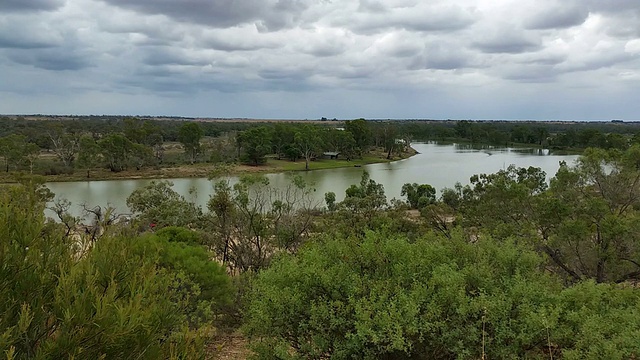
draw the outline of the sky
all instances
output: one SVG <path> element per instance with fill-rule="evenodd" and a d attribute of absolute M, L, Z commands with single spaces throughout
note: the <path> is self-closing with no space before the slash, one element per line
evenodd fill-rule
<path fill-rule="evenodd" d="M 0 114 L 96 114 L 244 118 L 315 119 L 322 117 L 343 119 L 366 118 L 589 120 L 640 120 L 640 0 L 211 0 L 0 0 Z"/>

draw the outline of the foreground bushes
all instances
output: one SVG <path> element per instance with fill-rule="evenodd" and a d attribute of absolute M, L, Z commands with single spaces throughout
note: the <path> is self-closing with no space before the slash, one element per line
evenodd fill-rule
<path fill-rule="evenodd" d="M 207 252 L 202 248 L 150 235 L 138 238 L 104 236 L 82 257 L 76 252 L 77 238 L 65 236 L 56 225 L 45 223 L 43 216 L 43 200 L 33 189 L 17 186 L 0 190 L 0 352 L 9 358 L 64 359 L 68 358 L 101 359 L 202 358 L 203 341 L 210 330 L 216 307 L 228 301 L 231 293 L 230 284 L 223 268 L 209 260 Z"/>
<path fill-rule="evenodd" d="M 337 359 L 421 359 L 546 358 L 563 356 L 567 358 L 629 358 L 640 354 L 636 339 L 640 330 L 640 296 L 636 290 L 586 283 L 564 290 L 559 281 L 546 274 L 542 269 L 543 261 L 537 254 L 514 244 L 498 244 L 488 239 L 472 245 L 455 237 L 451 240 L 429 238 L 410 243 L 401 238 L 386 238 L 370 232 L 363 241 L 331 239 L 307 247 L 296 256 L 283 256 L 258 277 L 247 313 L 246 331 L 255 338 L 256 357 L 265 359 L 330 358 Z"/>

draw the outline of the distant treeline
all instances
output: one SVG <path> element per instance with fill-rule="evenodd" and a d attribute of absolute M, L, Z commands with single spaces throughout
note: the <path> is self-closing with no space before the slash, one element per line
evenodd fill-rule
<path fill-rule="evenodd" d="M 434 141 L 461 142 L 498 146 L 532 146 L 563 150 L 580 150 L 590 147 L 625 150 L 632 144 L 640 142 L 640 123 L 602 122 L 545 122 L 448 120 L 444 121 L 406 120 L 294 121 L 198 121 L 186 118 L 142 118 L 107 116 L 66 117 L 0 117 L 0 156 L 4 161 L 4 171 L 28 170 L 32 173 L 53 175 L 72 172 L 76 169 L 106 168 L 115 172 L 129 168 L 160 167 L 199 162 L 264 164 L 268 156 L 295 161 L 303 158 L 306 164 L 324 154 L 335 153 L 346 159 L 361 157 L 374 149 L 384 152 L 388 159 L 407 150 L 407 146 L 412 141 Z M 43 153 L 52 155 L 45 159 Z M 177 147 L 170 143 L 181 143 Z"/>

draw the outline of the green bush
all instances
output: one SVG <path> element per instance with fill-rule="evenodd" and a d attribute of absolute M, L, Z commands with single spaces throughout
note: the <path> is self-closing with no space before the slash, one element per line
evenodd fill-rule
<path fill-rule="evenodd" d="M 562 310 L 559 315 L 557 330 L 551 333 L 552 340 L 562 351 L 563 357 L 567 359 L 634 359 L 640 357 L 640 291 L 636 288 L 605 284 L 597 284 L 591 280 L 576 285 L 563 291 L 561 298 Z"/>
<path fill-rule="evenodd" d="M 202 245 L 203 242 L 200 236 L 197 232 L 182 227 L 171 226 L 156 230 L 156 235 L 161 238 L 168 240 L 170 242 L 181 242 L 193 246 Z"/>
<path fill-rule="evenodd" d="M 301 251 L 297 257 L 283 256 L 257 278 L 247 313 L 246 332 L 258 339 L 256 346 L 257 357 L 263 359 L 281 358 L 390 359 L 424 359 L 481 358 L 483 353 L 490 358 L 519 358 L 539 354 L 547 342 L 547 308 L 554 305 L 561 287 L 559 283 L 539 270 L 543 260 L 533 252 L 511 244 L 497 244 L 488 239 L 472 245 L 459 240 L 422 239 L 412 244 L 401 238 L 386 238 L 375 233 L 368 233 L 364 241 L 330 239 L 310 246 Z"/>
<path fill-rule="evenodd" d="M 101 359 L 203 358 L 204 338 L 209 334 L 216 306 L 225 304 L 231 294 L 229 282 L 222 267 L 209 259 L 209 255 L 204 249 L 150 235 L 138 239 L 104 236 L 82 255 L 76 252 L 76 239 L 66 236 L 59 226 L 45 223 L 43 214 L 44 206 L 42 192 L 31 184 L 0 188 L 0 309 L 0 353 L 14 359 L 65 359 L 70 358 Z"/>
<path fill-rule="evenodd" d="M 181 298 L 179 302 L 183 307 L 183 314 L 191 325 L 201 326 L 211 321 L 215 310 L 222 306 L 226 306 L 231 300 L 233 292 L 230 280 L 223 266 L 211 260 L 211 256 L 202 246 L 193 246 L 183 242 L 172 242 L 160 236 L 148 235 L 140 238 L 136 241 L 137 252 L 142 256 L 157 256 L 156 265 L 163 269 L 178 275 L 173 286 L 179 291 Z"/>

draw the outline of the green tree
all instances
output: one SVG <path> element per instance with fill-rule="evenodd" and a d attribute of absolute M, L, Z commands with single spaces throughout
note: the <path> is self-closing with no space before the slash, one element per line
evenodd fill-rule
<path fill-rule="evenodd" d="M 325 148 L 330 151 L 337 152 L 343 157 L 349 160 L 354 156 L 356 145 L 356 143 L 351 132 L 330 128 L 325 130 L 324 135 L 324 140 Z"/>
<path fill-rule="evenodd" d="M 397 125 L 391 123 L 387 123 L 383 125 L 381 130 L 382 138 L 382 144 L 384 148 L 387 153 L 387 159 L 391 159 L 392 154 L 394 150 L 396 150 L 399 146 L 397 139 L 398 134 Z"/>
<path fill-rule="evenodd" d="M 422 208 L 430 204 L 434 203 L 436 199 L 435 196 L 436 190 L 431 185 L 427 184 L 422 184 L 418 185 L 417 183 L 409 184 L 411 183 L 407 183 L 402 186 L 401 192 L 401 196 L 406 196 L 409 204 L 411 208 L 415 209 Z"/>
<path fill-rule="evenodd" d="M 196 122 L 187 122 L 181 126 L 178 135 L 178 141 L 183 145 L 185 152 L 188 156 L 189 161 L 193 164 L 197 159 L 200 154 L 202 149 L 200 141 L 204 134 L 202 127 Z"/>
<path fill-rule="evenodd" d="M 550 185 L 549 196 L 555 199 L 553 211 L 554 216 L 549 216 L 549 223 L 552 230 L 545 240 L 551 254 L 558 254 L 554 261 L 575 280 L 589 278 L 599 282 L 618 282 L 640 278 L 640 247 L 639 229 L 640 215 L 636 210 L 640 204 L 640 147 L 634 146 L 624 153 L 599 149 L 587 149 L 573 168 L 563 163 Z"/>
<path fill-rule="evenodd" d="M 87 135 L 80 138 L 78 157 L 78 165 L 82 168 L 86 169 L 87 173 L 87 178 L 90 178 L 90 173 L 91 169 L 95 168 L 100 164 L 101 156 L 101 151 L 100 147 L 96 141 L 90 136 Z"/>
<path fill-rule="evenodd" d="M 456 121 L 456 122 L 454 126 L 455 135 L 461 138 L 469 138 L 471 133 L 471 129 L 473 125 L 470 121 L 464 120 L 459 120 L 461 121 Z"/>
<path fill-rule="evenodd" d="M 294 140 L 294 145 L 301 157 L 305 158 L 305 170 L 309 170 L 309 163 L 311 159 L 315 157 L 320 150 L 323 144 L 322 134 L 318 127 L 309 125 L 303 125 L 295 131 Z"/>
<path fill-rule="evenodd" d="M 276 155 L 279 160 L 284 156 L 292 160 L 296 160 L 298 153 L 291 154 L 291 148 L 293 147 L 295 134 L 295 129 L 292 125 L 278 122 L 274 127 L 273 135 L 272 140 L 273 151 Z"/>
<path fill-rule="evenodd" d="M 330 219 L 334 224 L 336 228 L 345 226 L 349 230 L 347 233 L 355 233 L 359 235 L 363 235 L 366 229 L 371 229 L 375 228 L 378 217 L 387 206 L 387 201 L 383 185 L 378 183 L 371 179 L 369 173 L 364 171 L 362 175 L 360 183 L 352 185 L 345 190 L 345 197 L 343 201 L 333 205 L 328 201 L 327 206 L 332 206 L 335 212 Z M 324 198 L 335 202 L 335 194 L 327 193 Z"/>
<path fill-rule="evenodd" d="M 355 141 L 356 147 L 360 155 L 368 150 L 368 148 L 371 142 L 372 132 L 369 125 L 366 120 L 361 118 L 362 119 L 358 119 L 350 121 L 345 121 L 345 130 L 351 133 Z"/>
<path fill-rule="evenodd" d="M 271 152 L 271 145 L 272 133 L 271 129 L 264 126 L 251 128 L 238 134 L 238 144 L 242 150 L 241 160 L 246 163 L 257 165 L 264 164 L 266 161 L 266 155 Z"/>
<path fill-rule="evenodd" d="M 5 171 L 9 172 L 11 166 L 17 169 L 26 159 L 26 151 L 25 145 L 27 144 L 27 140 L 25 136 L 15 134 L 11 134 L 0 139 L 0 154 L 3 158 L 5 163 Z"/>
<path fill-rule="evenodd" d="M 172 189 L 173 184 L 169 181 L 160 180 L 162 181 L 153 181 L 148 185 L 142 188 L 135 190 L 126 200 L 127 205 L 136 216 L 138 221 L 145 226 L 153 224 L 159 228 L 170 226 L 182 226 L 186 227 L 196 223 L 202 215 L 202 210 Z"/>
<path fill-rule="evenodd" d="M 79 148 L 80 134 L 74 131 L 70 132 L 58 126 L 55 130 L 49 133 L 53 151 L 57 158 L 62 162 L 65 167 L 72 168 Z"/>
<path fill-rule="evenodd" d="M 294 253 L 307 237 L 312 226 L 313 212 L 317 205 L 312 196 L 314 189 L 303 181 L 302 177 L 294 175 L 288 185 L 283 188 L 271 186 L 265 176 L 243 176 L 238 183 L 231 186 L 228 179 L 217 181 L 214 185 L 215 193 L 208 202 L 209 213 L 207 217 L 209 226 L 207 231 L 211 236 L 210 244 L 215 250 L 219 258 L 233 270 L 241 273 L 258 271 L 266 267 L 274 255 L 282 251 Z"/>
<path fill-rule="evenodd" d="M 108 135 L 100 140 L 98 142 L 101 152 L 102 157 L 106 162 L 109 169 L 113 172 L 119 172 L 125 170 L 134 150 L 134 145 L 131 141 L 121 134 L 114 133 Z"/>

